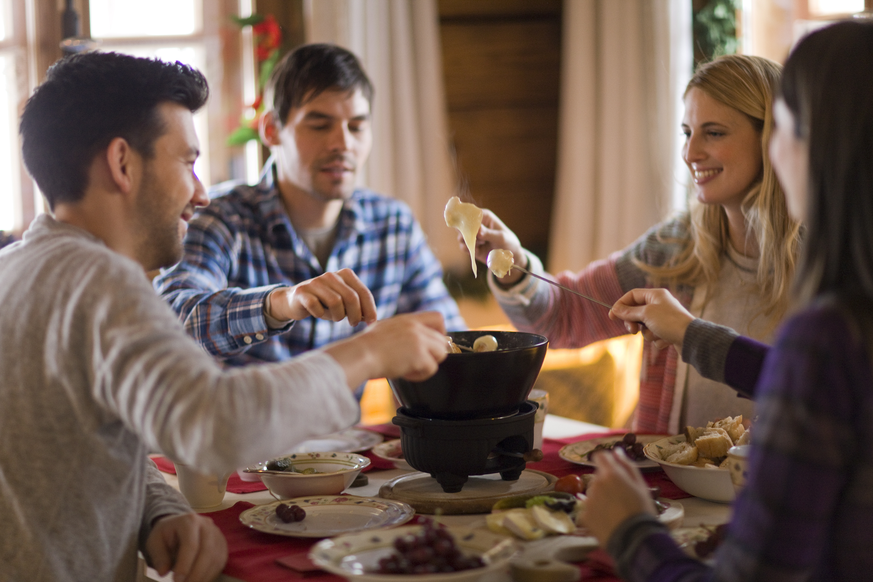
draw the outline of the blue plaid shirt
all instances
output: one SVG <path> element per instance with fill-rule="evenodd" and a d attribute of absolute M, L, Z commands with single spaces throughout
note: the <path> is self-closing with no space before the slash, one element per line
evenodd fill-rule
<path fill-rule="evenodd" d="M 442 280 L 441 266 L 427 245 L 421 228 L 405 204 L 364 189 L 356 190 L 341 211 L 335 244 L 324 269 L 292 227 L 274 183 L 273 164 L 268 162 L 257 186 L 224 184 L 211 193 L 211 205 L 199 210 L 188 226 L 182 261 L 153 279 L 155 288 L 179 315 L 189 333 L 210 353 L 224 359 L 229 365 L 282 361 L 300 353 L 340 340 L 364 329 L 364 323 L 352 328 L 347 321 L 331 322 L 310 317 L 275 331 L 268 328 L 263 309 L 266 296 L 278 286 L 291 286 L 330 271 L 351 268 L 373 294 L 379 320 L 401 313 L 434 310 L 443 314 L 448 331 L 467 329 Z"/>

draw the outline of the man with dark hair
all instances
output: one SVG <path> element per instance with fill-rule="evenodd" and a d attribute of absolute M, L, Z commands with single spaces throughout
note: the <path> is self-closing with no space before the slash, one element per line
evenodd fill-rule
<path fill-rule="evenodd" d="M 183 261 L 154 279 L 155 287 L 180 316 L 189 332 L 211 353 L 233 365 L 280 361 L 360 331 L 370 322 L 399 313 L 435 310 L 443 314 L 448 329 L 466 328 L 442 281 L 442 270 L 409 208 L 403 203 L 355 186 L 356 176 L 368 158 L 372 142 L 370 118 L 373 88 L 355 55 L 334 45 L 314 44 L 298 48 L 276 65 L 265 94 L 266 112 L 261 121 L 261 136 L 272 152 L 257 186 L 223 185 L 212 194 L 210 207 L 199 211 L 188 228 Z"/>
<path fill-rule="evenodd" d="M 445 353 L 443 320 L 438 313 L 411 314 L 377 322 L 363 334 L 281 364 L 226 370 L 200 348 L 150 286 L 145 272 L 175 263 L 181 258 L 183 232 L 196 207 L 208 204 L 205 190 L 192 170 L 200 149 L 191 114 L 206 101 L 208 90 L 201 73 L 182 65 L 120 55 L 95 53 L 72 56 L 55 64 L 25 106 L 20 127 L 25 164 L 48 200 L 53 214 L 38 216 L 20 241 L 0 250 L 0 473 L 0 578 L 12 580 L 135 580 L 140 550 L 162 575 L 172 570 L 176 579 L 194 582 L 216 578 L 227 560 L 226 542 L 210 519 L 197 516 L 177 491 L 167 485 L 146 452 L 158 449 L 174 460 L 220 474 L 282 453 L 309 437 L 353 425 L 360 414 L 352 389 L 370 377 L 405 376 L 420 379 L 432 374 Z"/>

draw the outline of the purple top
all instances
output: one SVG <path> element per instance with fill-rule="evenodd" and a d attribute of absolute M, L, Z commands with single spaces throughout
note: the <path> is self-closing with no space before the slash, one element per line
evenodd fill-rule
<path fill-rule="evenodd" d="M 619 526 L 608 545 L 622 577 L 631 581 L 706 580 L 869 580 L 873 569 L 873 439 L 873 368 L 868 347 L 843 313 L 833 306 L 815 305 L 789 319 L 782 327 L 774 347 L 767 352 L 766 346 L 737 339 L 731 347 L 727 360 L 733 381 L 744 384 L 761 372 L 755 393 L 759 416 L 755 425 L 748 483 L 736 500 L 728 534 L 711 567 L 688 557 L 676 546 L 665 529 L 655 519 L 637 515 Z"/>

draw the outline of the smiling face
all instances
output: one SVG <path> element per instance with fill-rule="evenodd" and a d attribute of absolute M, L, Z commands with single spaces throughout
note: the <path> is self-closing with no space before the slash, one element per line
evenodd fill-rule
<path fill-rule="evenodd" d="M 143 161 L 142 175 L 136 198 L 136 230 L 138 234 L 138 256 L 147 271 L 172 265 L 182 258 L 182 241 L 187 228 L 187 222 L 192 217 L 196 207 L 207 206 L 209 201 L 203 185 L 194 173 L 193 166 L 199 154 L 199 142 L 194 128 L 192 113 L 186 108 L 174 103 L 165 103 L 157 106 L 166 131 L 154 143 L 154 156 Z"/>
<path fill-rule="evenodd" d="M 695 185 L 697 199 L 704 204 L 718 204 L 730 209 L 740 209 L 743 200 L 751 189 L 761 178 L 763 166 L 761 136 L 746 115 L 712 98 L 704 91 L 696 87 L 689 90 L 685 98 L 685 113 L 682 124 L 682 130 L 686 137 L 682 152 L 684 160 L 690 171 Z"/>
<path fill-rule="evenodd" d="M 307 101 L 299 107 L 291 109 L 284 124 L 280 128 L 274 123 L 263 131 L 268 144 L 272 146 L 276 160 L 279 183 L 297 192 L 281 192 L 286 196 L 302 193 L 324 202 L 348 198 L 354 190 L 356 175 L 368 158 L 373 143 L 370 122 L 370 105 L 359 88 L 351 92 L 328 90 Z"/>
<path fill-rule="evenodd" d="M 798 137 L 795 132 L 795 119 L 791 111 L 782 99 L 778 99 L 774 105 L 774 117 L 775 125 L 770 143 L 770 157 L 775 171 L 785 193 L 787 207 L 793 219 L 804 222 L 806 210 L 809 170 L 809 146 L 807 141 Z"/>

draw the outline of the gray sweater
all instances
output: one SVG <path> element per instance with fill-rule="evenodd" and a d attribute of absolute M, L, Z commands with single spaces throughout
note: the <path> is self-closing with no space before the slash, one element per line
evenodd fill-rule
<path fill-rule="evenodd" d="M 167 485 L 146 455 L 156 449 L 176 460 L 219 473 L 285 452 L 305 438 L 346 428 L 357 421 L 359 410 L 338 364 L 326 354 L 314 351 L 290 362 L 223 371 L 187 334 L 171 310 L 156 296 L 140 265 L 115 253 L 86 232 L 41 215 L 19 242 L 0 251 L 0 546 L 0 580 L 135 580 L 137 548 L 141 549 L 155 516 L 191 511 L 182 497 Z"/>

